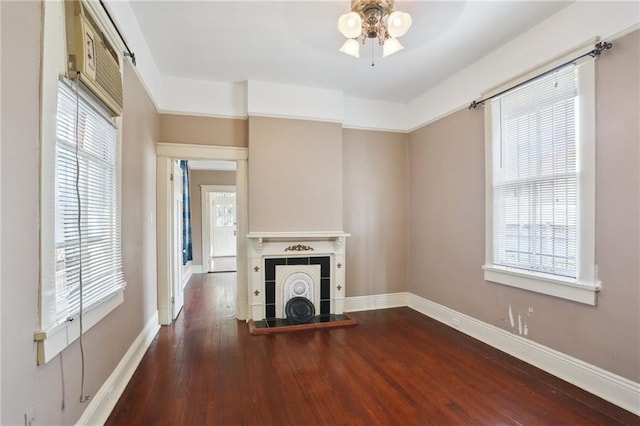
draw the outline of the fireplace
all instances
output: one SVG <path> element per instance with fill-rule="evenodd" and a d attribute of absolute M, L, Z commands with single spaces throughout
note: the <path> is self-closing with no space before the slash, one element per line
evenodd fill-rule
<path fill-rule="evenodd" d="M 345 287 L 345 239 L 350 235 L 341 232 L 329 233 L 311 232 L 307 233 L 249 233 L 249 262 L 250 270 L 249 293 L 250 319 L 261 320 L 287 319 L 286 307 L 288 302 L 294 299 L 292 308 L 304 318 L 312 308 L 315 316 L 343 314 Z"/>

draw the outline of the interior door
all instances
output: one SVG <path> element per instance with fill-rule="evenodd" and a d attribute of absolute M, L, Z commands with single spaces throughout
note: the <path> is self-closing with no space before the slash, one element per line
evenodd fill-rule
<path fill-rule="evenodd" d="M 217 257 L 236 256 L 236 205 L 235 192 L 213 192 L 211 195 L 211 233 L 212 249 L 211 247 L 212 257 Z"/>
<path fill-rule="evenodd" d="M 172 318 L 175 320 L 178 316 L 184 304 L 184 292 L 182 283 L 183 261 L 183 200 L 182 171 L 177 161 L 173 161 L 172 174 L 173 174 L 172 197 L 172 254 L 172 298 Z"/>

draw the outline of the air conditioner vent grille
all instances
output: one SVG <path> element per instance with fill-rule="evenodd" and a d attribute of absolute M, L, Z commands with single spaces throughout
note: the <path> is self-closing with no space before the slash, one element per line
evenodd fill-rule
<path fill-rule="evenodd" d="M 109 51 L 100 43 L 98 43 L 96 58 L 97 65 L 96 70 L 96 84 L 100 87 L 113 99 L 116 105 L 123 105 L 122 80 L 118 64 L 111 55 Z"/>

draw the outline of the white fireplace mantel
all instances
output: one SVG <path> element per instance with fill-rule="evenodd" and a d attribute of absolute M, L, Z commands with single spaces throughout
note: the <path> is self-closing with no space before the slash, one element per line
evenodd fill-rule
<path fill-rule="evenodd" d="M 252 242 L 253 248 L 259 252 L 262 252 L 265 242 L 282 243 L 299 241 L 297 242 L 314 241 L 333 241 L 337 251 L 343 246 L 344 246 L 345 238 L 350 236 L 351 234 L 338 231 L 320 231 L 316 232 L 252 232 L 247 235 L 248 240 Z"/>
<path fill-rule="evenodd" d="M 331 314 L 342 314 L 345 294 L 346 239 L 350 234 L 340 231 L 310 231 L 308 232 L 252 232 L 248 234 L 249 276 L 250 276 L 248 294 L 250 319 L 261 320 L 265 318 L 266 301 L 265 296 L 266 292 L 265 273 L 265 259 L 326 256 L 330 257 L 330 274 Z"/>

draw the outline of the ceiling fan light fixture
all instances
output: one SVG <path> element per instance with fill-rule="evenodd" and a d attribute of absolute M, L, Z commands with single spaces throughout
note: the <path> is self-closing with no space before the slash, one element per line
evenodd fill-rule
<path fill-rule="evenodd" d="M 393 54 L 396 53 L 404 48 L 397 39 L 392 37 L 393 38 L 389 38 L 384 42 L 383 47 L 383 58 Z"/>
<path fill-rule="evenodd" d="M 395 38 L 400 37 L 406 34 L 410 27 L 412 23 L 411 16 L 407 13 L 396 11 L 390 14 L 388 20 L 388 32 L 390 36 Z"/>
<path fill-rule="evenodd" d="M 345 42 L 339 50 L 344 53 L 350 56 L 357 58 L 359 58 L 359 47 L 360 49 L 359 42 L 355 39 L 351 38 L 345 41 Z"/>
<path fill-rule="evenodd" d="M 359 42 L 366 45 L 368 38 L 382 46 L 383 58 L 404 49 L 397 39 L 406 34 L 412 23 L 411 17 L 407 12 L 393 11 L 395 0 L 351 0 L 351 11 L 340 16 L 338 20 L 338 30 L 348 39 L 339 50 L 348 55 L 359 58 Z M 374 49 L 372 44 L 372 66 L 374 65 L 373 56 Z"/>
<path fill-rule="evenodd" d="M 352 39 L 359 36 L 362 30 L 362 20 L 359 14 L 355 12 L 351 12 L 341 16 L 338 21 L 338 27 L 340 32 L 347 38 Z"/>

